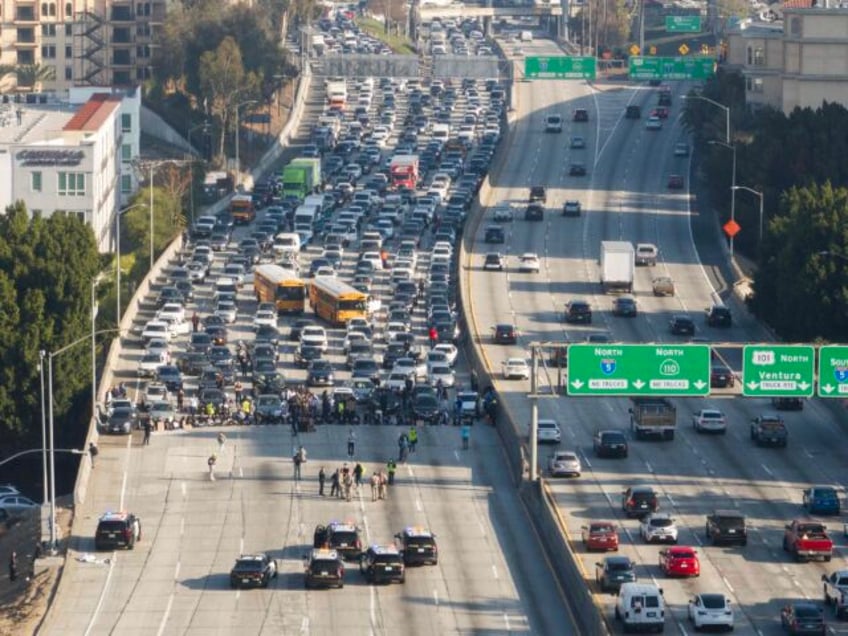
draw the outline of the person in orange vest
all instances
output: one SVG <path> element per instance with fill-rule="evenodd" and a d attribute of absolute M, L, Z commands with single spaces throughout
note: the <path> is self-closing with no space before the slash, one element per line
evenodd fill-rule
<path fill-rule="evenodd" d="M 387 250 L 383 247 L 380 252 L 380 256 L 383 270 L 388 268 L 388 259 L 389 255 Z"/>

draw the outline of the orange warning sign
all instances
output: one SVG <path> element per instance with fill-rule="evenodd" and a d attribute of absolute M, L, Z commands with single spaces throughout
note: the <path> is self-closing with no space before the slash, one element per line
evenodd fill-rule
<path fill-rule="evenodd" d="M 731 238 L 735 237 L 741 230 L 741 226 L 734 220 L 731 220 L 723 225 L 723 229 L 727 236 Z"/>

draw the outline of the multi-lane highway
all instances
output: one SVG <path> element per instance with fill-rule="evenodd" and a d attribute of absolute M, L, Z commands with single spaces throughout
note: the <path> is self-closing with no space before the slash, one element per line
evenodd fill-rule
<path fill-rule="evenodd" d="M 700 314 L 712 300 L 713 284 L 699 262 L 690 230 L 690 200 L 686 192 L 666 190 L 669 173 L 689 175 L 688 159 L 673 156 L 673 145 L 684 136 L 679 120 L 685 86 L 673 86 L 674 103 L 661 131 L 646 130 L 644 114 L 657 104 L 656 90 L 644 85 L 601 81 L 591 87 L 582 82 L 538 82 L 518 84 L 521 118 L 517 121 L 516 147 L 492 181 L 495 188 L 487 204 L 507 200 L 526 205 L 530 185 L 547 185 L 548 215 L 542 224 L 517 220 L 509 226 L 506 246 L 485 246 L 482 232 L 477 236 L 469 276 L 475 327 L 483 342 L 488 365 L 497 373 L 504 358 L 527 354 L 530 341 L 583 341 L 590 332 L 607 331 L 619 342 L 686 342 L 668 332 L 667 321 L 672 313 L 686 312 L 696 319 L 697 335 L 713 342 L 758 342 L 766 333 L 731 299 L 735 322 L 730 330 L 707 329 Z M 612 519 L 621 527 L 622 552 L 636 561 L 639 579 L 659 582 L 670 607 L 670 621 L 683 632 L 692 629 L 686 621 L 687 602 L 696 592 L 721 592 L 733 599 L 739 633 L 778 633 L 780 608 L 791 599 L 822 600 L 820 575 L 844 566 L 846 544 L 840 519 L 830 523 L 836 547 L 832 563 L 796 564 L 782 549 L 784 523 L 803 514 L 800 489 L 814 483 L 833 483 L 844 490 L 846 454 L 841 443 L 843 426 L 819 401 L 808 401 L 803 412 L 784 413 L 791 439 L 787 450 L 754 447 L 749 438 L 749 420 L 772 409 L 766 400 L 723 397 L 677 400 L 678 434 L 673 442 L 631 442 L 629 459 L 596 459 L 592 451 L 592 434 L 601 428 L 629 429 L 626 399 L 540 398 L 540 417 L 555 418 L 563 428 L 561 448 L 576 450 L 583 458 L 584 472 L 580 479 L 551 482 L 590 585 L 599 554 L 586 554 L 579 544 L 580 530 L 590 519 Z M 680 527 L 680 544 L 697 547 L 702 565 L 699 579 L 667 580 L 657 566 L 659 547 L 645 545 L 638 535 L 638 521 L 625 519 L 621 512 L 621 490 L 635 483 L 651 484 L 660 494 L 661 510 L 672 513 Z M 611 317 L 612 297 L 601 293 L 597 262 L 602 239 L 657 243 L 661 258 L 656 268 L 638 268 L 634 291 L 641 311 L 637 319 Z M 705 514 L 716 508 L 734 508 L 747 515 L 750 537 L 747 548 L 720 548 L 704 545 Z M 497 385 L 518 425 L 527 429 L 530 417 L 527 382 L 498 380 Z M 692 431 L 691 414 L 708 405 L 724 410 L 730 426 L 726 436 L 703 436 Z M 590 300 L 595 311 L 593 325 L 576 327 L 561 322 L 564 302 L 578 297 Z M 514 322 L 522 334 L 517 346 L 490 345 L 489 327 L 496 322 Z M 679 290 L 675 297 L 656 298 L 651 295 L 651 276 L 669 274 Z M 483 254 L 493 247 L 506 253 L 510 268 L 505 272 L 482 271 Z M 532 251 L 541 255 L 540 274 L 519 274 L 514 267 L 519 254 Z M 544 116 L 560 112 L 567 122 L 562 134 L 544 134 Z M 584 212 L 581 218 L 563 218 L 560 213 L 565 199 L 580 199 Z M 550 42 L 538 41 L 522 47 L 527 55 L 557 54 Z M 585 177 L 568 176 L 569 163 L 574 159 L 586 162 L 590 173 Z M 643 120 L 624 119 L 627 104 L 642 105 Z M 586 150 L 569 150 L 570 135 L 583 135 L 588 141 Z M 574 108 L 589 109 L 589 123 L 571 122 Z M 611 621 L 615 596 L 605 595 L 598 598 Z M 556 372 L 541 373 L 540 390 L 556 380 Z M 833 633 L 847 631 L 826 612 Z M 548 451 L 540 448 L 540 464 L 544 467 Z M 728 359 L 738 372 L 739 359 Z"/>
<path fill-rule="evenodd" d="M 362 461 L 367 471 L 376 470 L 397 454 L 398 427 L 358 426 L 355 459 L 346 457 L 347 428 L 331 425 L 295 435 L 283 426 L 216 427 L 154 432 L 149 446 L 142 446 L 140 432 L 128 437 L 100 437 L 100 451 L 84 503 L 76 512 L 74 546 L 43 632 L 50 634 L 138 633 L 153 634 L 247 633 L 252 634 L 377 634 L 578 633 L 546 556 L 527 519 L 506 469 L 499 439 L 492 428 L 473 427 L 471 450 L 462 451 L 458 427 L 427 427 L 420 432 L 417 450 L 399 469 L 387 501 L 372 502 L 369 493 L 356 494 L 350 502 L 318 496 L 317 473 L 322 465 L 329 473 L 345 461 Z M 404 586 L 376 587 L 366 585 L 355 563 L 349 563 L 343 590 L 304 591 L 302 558 L 312 545 L 314 527 L 332 520 L 351 520 L 360 526 L 366 543 L 388 543 L 406 525 L 424 526 L 438 535 L 439 565 L 409 569 Z M 132 551 L 94 552 L 93 537 L 99 515 L 106 511 L 129 510 L 142 519 L 142 540 Z M 229 571 L 239 553 L 267 552 L 279 562 L 280 576 L 265 590 L 236 591 L 229 588 Z M 232 330 L 231 341 L 248 337 L 255 302 L 248 285 L 241 293 L 242 314 Z M 133 396 L 145 389 L 134 378 L 141 348 L 124 355 L 114 375 L 129 382 Z M 292 450 L 302 444 L 309 452 L 301 483 L 293 481 Z M 323 101 L 323 85 L 316 86 L 300 136 L 303 140 Z M 223 429 L 228 439 L 219 453 L 215 481 L 208 479 L 206 459 L 219 448 L 215 438 Z M 341 367 L 341 331 L 332 330 L 330 344 L 332 360 Z M 291 366 L 292 346 L 284 345 L 281 350 L 289 379 L 303 379 Z M 200 292 L 197 305 L 204 316 L 211 310 L 211 291 Z M 144 305 L 138 325 L 153 314 L 150 305 Z M 418 267 L 426 272 L 426 254 Z"/>

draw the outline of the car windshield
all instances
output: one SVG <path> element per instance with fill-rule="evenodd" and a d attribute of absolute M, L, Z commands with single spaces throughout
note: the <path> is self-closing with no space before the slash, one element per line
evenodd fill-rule
<path fill-rule="evenodd" d="M 660 518 L 656 519 L 651 519 L 650 525 L 654 527 L 669 527 L 673 526 L 673 521 L 668 518 Z"/>
<path fill-rule="evenodd" d="M 695 555 L 693 551 L 679 551 L 672 554 L 672 558 L 677 559 L 694 559 Z"/>
<path fill-rule="evenodd" d="M 261 561 L 257 559 L 239 559 L 236 563 L 234 570 L 252 572 L 257 572 L 261 571 L 263 566 Z"/>
<path fill-rule="evenodd" d="M 623 435 L 616 433 L 610 433 L 602 435 L 602 441 L 605 443 L 621 443 L 625 441 Z"/>
<path fill-rule="evenodd" d="M 828 489 L 815 489 L 813 495 L 819 499 L 832 500 L 836 499 L 836 494 L 834 490 Z"/>
<path fill-rule="evenodd" d="M 605 534 L 612 533 L 614 530 L 612 526 L 607 524 L 599 525 L 592 525 L 590 528 L 590 532 L 595 533 L 601 534 Z"/>
<path fill-rule="evenodd" d="M 796 617 L 807 620 L 814 619 L 818 620 L 821 619 L 821 614 L 817 607 L 799 606 L 795 606 L 795 613 Z"/>
<path fill-rule="evenodd" d="M 614 571 L 619 572 L 624 571 L 628 571 L 632 570 L 632 564 L 628 561 L 608 561 L 608 567 L 609 571 Z"/>

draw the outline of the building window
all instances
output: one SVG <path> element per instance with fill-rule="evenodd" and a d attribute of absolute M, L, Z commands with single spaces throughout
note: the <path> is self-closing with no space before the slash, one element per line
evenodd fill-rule
<path fill-rule="evenodd" d="M 758 47 L 753 50 L 753 66 L 765 66 L 765 54 L 764 49 Z"/>
<path fill-rule="evenodd" d="M 41 218 L 43 213 L 41 209 L 30 209 L 29 211 L 34 219 L 38 219 Z"/>
<path fill-rule="evenodd" d="M 121 160 L 124 162 L 128 162 L 132 160 L 132 146 L 129 144 L 123 144 L 121 147 Z"/>
<path fill-rule="evenodd" d="M 137 48 L 137 58 L 150 58 L 150 49 L 149 45 L 138 45 Z"/>
<path fill-rule="evenodd" d="M 73 15 L 73 7 L 72 3 L 66 3 L 65 8 L 65 17 L 70 19 Z"/>
<path fill-rule="evenodd" d="M 31 49 L 27 50 L 17 50 L 17 65 L 29 65 L 35 63 L 34 50 Z"/>
<path fill-rule="evenodd" d="M 87 211 L 79 211 L 75 213 L 80 222 L 85 223 L 86 221 L 86 216 L 91 213 Z"/>
<path fill-rule="evenodd" d="M 121 128 L 122 132 L 132 132 L 132 118 L 131 114 L 121 114 Z"/>
<path fill-rule="evenodd" d="M 34 192 L 42 192 L 42 173 L 39 171 L 35 171 L 31 173 L 31 190 Z"/>
<path fill-rule="evenodd" d="M 764 93 L 763 78 L 758 78 L 746 77 L 746 88 L 747 92 L 754 93 Z"/>
<path fill-rule="evenodd" d="M 71 81 L 73 78 L 73 69 L 71 66 L 67 66 L 66 68 L 65 66 L 65 80 Z"/>
<path fill-rule="evenodd" d="M 47 24 L 43 24 L 41 28 L 43 37 L 55 37 L 57 33 L 56 30 L 56 23 L 49 23 Z"/>
<path fill-rule="evenodd" d="M 790 21 L 790 34 L 795 37 L 800 37 L 802 34 L 802 23 L 801 18 L 797 16 L 793 16 Z"/>
<path fill-rule="evenodd" d="M 73 25 L 71 24 L 66 24 L 65 27 L 65 36 L 68 37 L 72 37 L 73 35 Z M 68 12 L 66 17 L 70 18 L 71 16 L 70 12 Z"/>
<path fill-rule="evenodd" d="M 132 175 L 126 174 L 121 176 L 121 193 L 128 194 L 132 192 Z"/>
<path fill-rule="evenodd" d="M 61 196 L 83 196 L 85 193 L 85 173 L 63 172 L 58 172 L 58 194 Z"/>
<path fill-rule="evenodd" d="M 56 49 L 55 45 L 42 45 L 42 59 L 55 59 L 56 55 Z"/>
<path fill-rule="evenodd" d="M 65 58 L 70 60 L 73 56 L 72 47 L 71 45 L 66 45 L 65 48 Z"/>

